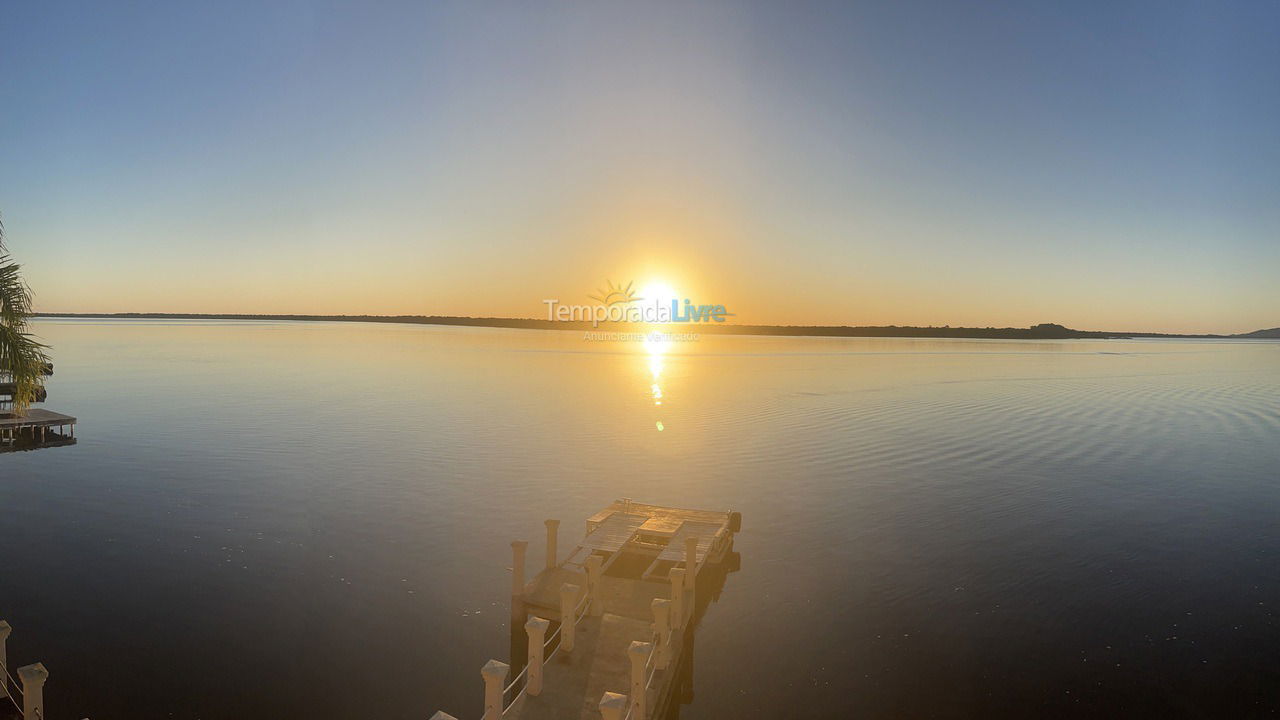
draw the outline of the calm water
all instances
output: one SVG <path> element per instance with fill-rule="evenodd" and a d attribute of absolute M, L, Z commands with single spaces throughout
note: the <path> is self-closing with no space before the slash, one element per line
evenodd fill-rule
<path fill-rule="evenodd" d="M 803 706 L 811 717 L 1018 717 L 1128 715 L 1203 717 L 1271 716 L 1280 706 L 1280 343 L 713 338 L 664 349 L 584 341 L 580 333 L 316 323 L 49 321 L 38 325 L 58 361 L 47 407 L 79 416 L 78 446 L 0 456 L 0 615 L 15 625 L 8 652 L 14 665 L 41 659 L 49 668 L 49 718 L 426 718 L 439 708 L 468 720 L 481 714 L 481 664 L 506 657 L 509 540 L 530 538 L 532 564 L 540 561 L 543 518 L 563 518 L 562 544 L 577 539 L 582 519 L 617 497 L 743 511 L 742 569 L 731 576 L 696 637 L 694 701 L 683 718 L 786 717 Z"/>

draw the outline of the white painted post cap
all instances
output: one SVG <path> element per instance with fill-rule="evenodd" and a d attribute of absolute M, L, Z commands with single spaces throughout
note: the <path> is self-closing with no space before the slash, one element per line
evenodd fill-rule
<path fill-rule="evenodd" d="M 34 683 L 36 686 L 43 685 L 49 676 L 49 672 L 41 662 L 17 668 L 17 673 L 25 688 Z"/>
<path fill-rule="evenodd" d="M 603 712 L 609 710 L 620 711 L 625 711 L 627 707 L 628 696 L 621 694 L 610 692 L 605 692 L 600 701 L 598 707 Z"/>
<path fill-rule="evenodd" d="M 508 664 L 499 661 L 495 659 L 490 659 L 482 668 L 481 672 L 483 677 L 490 678 L 504 679 L 508 673 L 510 668 Z"/>

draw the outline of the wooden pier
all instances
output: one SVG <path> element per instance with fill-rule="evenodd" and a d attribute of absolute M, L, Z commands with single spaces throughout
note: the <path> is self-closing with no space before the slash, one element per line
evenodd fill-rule
<path fill-rule="evenodd" d="M 559 520 L 547 520 L 546 565 L 527 584 L 524 580 L 526 541 L 513 541 L 512 663 L 491 660 L 481 671 L 485 686 L 485 720 L 565 720 L 569 719 L 646 720 L 671 716 L 691 695 L 694 633 L 699 620 L 720 592 L 729 573 L 737 570 L 739 560 L 731 545 L 742 520 L 737 513 L 682 509 L 636 503 L 626 499 L 617 501 L 587 520 L 584 538 L 561 561 L 557 552 Z M 440 712 L 434 720 L 454 717 Z"/>
<path fill-rule="evenodd" d="M 22 416 L 0 412 L 0 452 L 58 446 L 75 444 L 74 427 L 77 421 L 75 417 L 43 409 L 29 408 Z"/>
<path fill-rule="evenodd" d="M 72 445 L 76 443 L 74 430 L 77 418 L 59 413 L 42 409 L 28 408 L 21 414 L 14 413 L 13 407 L 17 391 L 17 384 L 9 380 L 0 382 L 0 452 L 6 452 Z M 41 386 L 35 394 L 34 402 L 41 403 L 47 399 L 47 391 Z M 43 376 L 51 376 L 53 372 L 53 363 L 46 363 L 42 371 Z"/>

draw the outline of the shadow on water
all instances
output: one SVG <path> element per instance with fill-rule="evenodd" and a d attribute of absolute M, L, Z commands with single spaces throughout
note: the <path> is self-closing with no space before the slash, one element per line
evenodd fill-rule
<path fill-rule="evenodd" d="M 709 607 L 718 600 L 729 575 L 741 570 L 741 555 L 732 549 L 732 542 L 729 550 L 720 564 L 711 567 L 698 578 L 693 620 L 685 630 L 681 653 L 677 659 L 672 691 L 665 706 L 659 706 L 653 717 L 663 720 L 680 720 L 682 707 L 694 703 L 694 658 L 696 632 Z"/>

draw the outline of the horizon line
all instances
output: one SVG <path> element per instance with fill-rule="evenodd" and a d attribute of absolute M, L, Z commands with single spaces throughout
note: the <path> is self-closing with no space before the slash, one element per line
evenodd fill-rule
<path fill-rule="evenodd" d="M 1154 337 L 1180 338 L 1265 339 L 1280 338 L 1280 327 L 1266 328 L 1236 334 L 1081 330 L 1054 323 L 1042 323 L 1026 327 L 907 325 L 802 325 L 715 323 L 650 323 L 602 322 L 594 326 L 588 321 L 564 321 L 492 316 L 461 316 L 406 314 L 388 315 L 366 314 L 237 313 L 120 312 L 112 313 L 81 312 L 36 312 L 34 318 L 206 319 L 356 322 L 373 322 L 555 330 L 616 330 L 643 327 L 652 332 L 653 325 L 670 325 L 685 331 L 691 329 L 706 330 L 708 334 L 852 336 L 953 337 L 1016 339 L 1044 339 Z M 906 335 L 900 333 L 924 333 Z"/>

